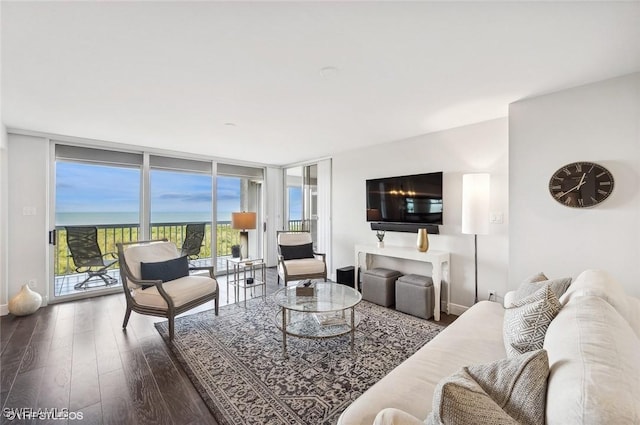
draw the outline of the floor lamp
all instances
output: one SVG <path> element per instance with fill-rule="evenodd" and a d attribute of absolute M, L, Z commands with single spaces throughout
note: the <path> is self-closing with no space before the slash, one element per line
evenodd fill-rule
<path fill-rule="evenodd" d="M 490 175 L 486 173 L 477 173 L 473 174 L 463 174 L 462 201 L 462 234 L 474 234 L 474 255 L 475 277 L 475 299 L 474 303 L 478 303 L 478 271 L 477 238 L 477 234 L 488 234 L 489 230 L 489 204 L 490 182 Z"/>
<path fill-rule="evenodd" d="M 245 259 L 249 258 L 249 249 L 248 230 L 256 229 L 256 212 L 233 212 L 231 216 L 231 225 L 232 229 L 240 230 L 241 259 Z"/>

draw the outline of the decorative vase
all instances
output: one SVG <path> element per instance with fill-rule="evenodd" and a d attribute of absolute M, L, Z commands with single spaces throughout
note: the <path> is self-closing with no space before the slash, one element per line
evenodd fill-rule
<path fill-rule="evenodd" d="M 377 243 L 377 247 L 380 248 L 384 248 L 384 241 L 378 241 Z"/>
<path fill-rule="evenodd" d="M 31 314 L 38 310 L 42 303 L 42 296 L 36 292 L 31 290 L 28 284 L 24 284 L 20 292 L 11 299 L 8 304 L 8 308 L 10 313 L 16 316 L 23 316 Z"/>
<path fill-rule="evenodd" d="M 427 251 L 429 247 L 429 243 L 427 229 L 418 229 L 417 240 L 417 248 L 419 252 L 425 252 Z"/>

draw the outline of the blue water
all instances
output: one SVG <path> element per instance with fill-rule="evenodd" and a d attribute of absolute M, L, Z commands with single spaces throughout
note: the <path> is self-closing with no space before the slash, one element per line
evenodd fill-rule
<path fill-rule="evenodd" d="M 81 225 L 102 225 L 125 224 L 135 224 L 139 223 L 139 212 L 83 212 L 81 213 L 56 213 L 56 226 Z M 176 223 L 199 222 L 211 222 L 211 214 L 206 212 L 158 212 L 151 215 L 151 223 Z M 219 222 L 226 221 L 230 221 L 231 212 L 219 212 L 217 218 Z"/>

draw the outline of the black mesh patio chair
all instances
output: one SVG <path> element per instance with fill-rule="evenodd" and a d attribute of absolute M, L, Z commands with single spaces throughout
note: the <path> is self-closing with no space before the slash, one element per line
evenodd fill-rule
<path fill-rule="evenodd" d="M 65 226 L 67 234 L 67 243 L 76 268 L 76 273 L 87 273 L 87 278 L 83 281 L 73 286 L 76 289 L 87 288 L 90 281 L 95 278 L 102 279 L 107 286 L 118 283 L 119 280 L 107 274 L 107 269 L 118 261 L 116 253 L 110 253 L 102 254 L 97 237 L 97 228 L 93 226 Z M 105 259 L 110 256 L 114 259 Z"/>
<path fill-rule="evenodd" d="M 200 253 L 205 232 L 205 223 L 198 223 L 194 224 L 187 224 L 185 236 L 181 249 L 181 256 L 187 256 L 189 260 L 194 260 L 198 258 Z"/>

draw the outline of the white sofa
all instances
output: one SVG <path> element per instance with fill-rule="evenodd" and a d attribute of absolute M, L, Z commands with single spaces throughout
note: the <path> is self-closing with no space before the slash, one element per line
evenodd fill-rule
<path fill-rule="evenodd" d="M 592 424 L 640 424 L 640 299 L 626 295 L 622 287 L 603 271 L 587 270 L 574 281 L 560 300 L 563 306 L 546 331 L 544 347 L 548 353 L 550 369 L 547 385 L 546 421 L 547 425 Z M 426 419 L 431 411 L 434 390 L 439 381 L 467 365 L 488 363 L 506 357 L 503 335 L 504 307 L 498 303 L 483 301 L 473 306 L 431 341 L 355 400 L 341 415 L 338 425 L 371 425 L 379 412 L 386 408 L 399 409 L 409 414 L 399 416 L 398 424 L 417 424 Z"/>

